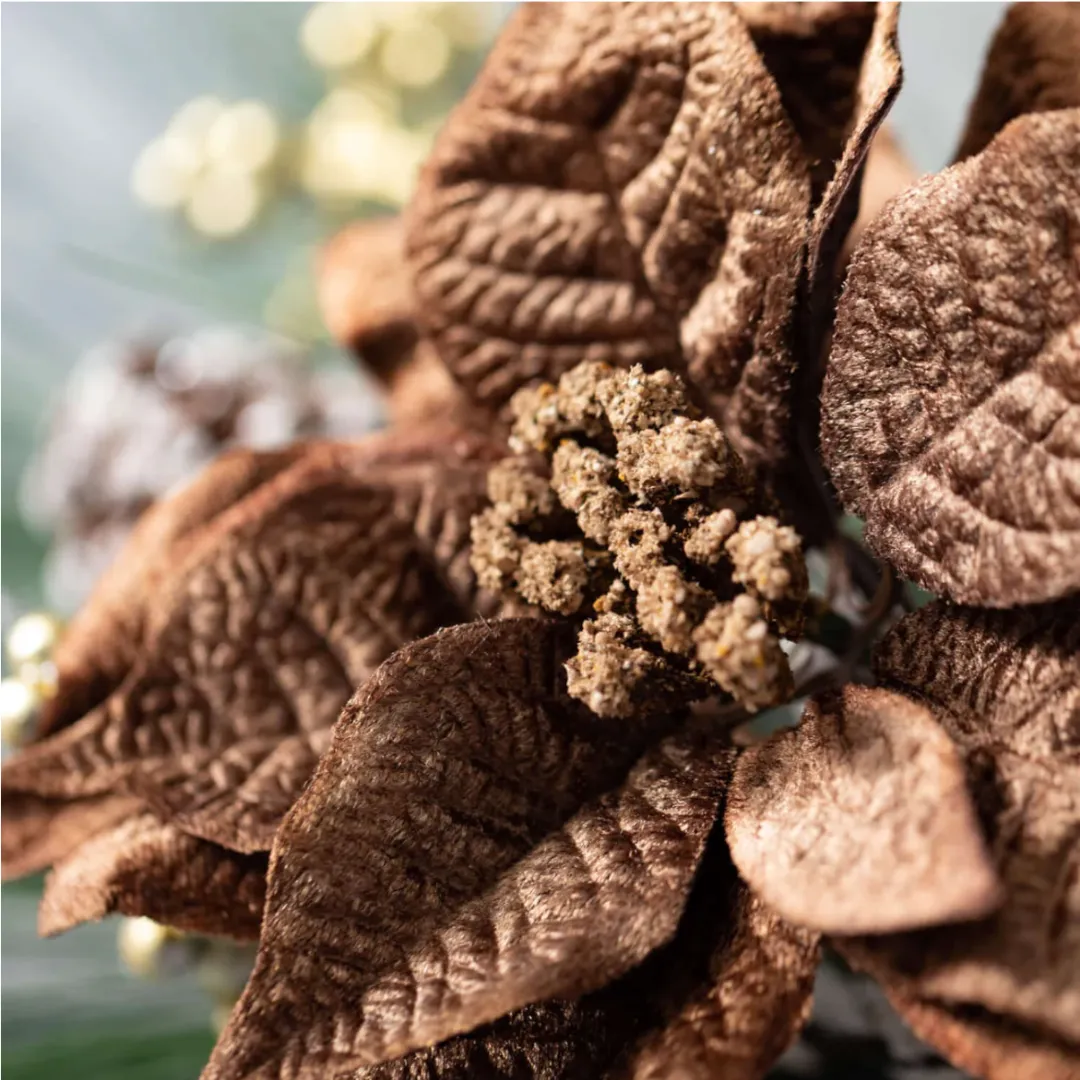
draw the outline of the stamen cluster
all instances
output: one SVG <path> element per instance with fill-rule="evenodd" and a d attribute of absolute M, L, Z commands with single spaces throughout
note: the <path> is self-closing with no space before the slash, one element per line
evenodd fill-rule
<path fill-rule="evenodd" d="M 670 371 L 619 370 L 601 362 L 585 361 L 553 384 L 524 388 L 513 397 L 512 455 L 492 468 L 487 482 L 492 506 L 472 520 L 472 563 L 482 586 L 497 592 L 515 592 L 530 603 L 566 617 L 591 613 L 580 628 L 578 654 L 568 663 L 569 691 L 601 716 L 627 716 L 646 699 L 705 697 L 720 688 L 751 712 L 790 698 L 793 680 L 779 637 L 798 634 L 808 587 L 799 535 L 772 516 L 758 514 L 754 481 L 718 425 L 695 410 L 680 379 Z"/>

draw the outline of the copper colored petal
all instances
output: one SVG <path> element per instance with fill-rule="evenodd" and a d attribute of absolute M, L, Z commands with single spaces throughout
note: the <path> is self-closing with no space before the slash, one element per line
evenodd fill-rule
<path fill-rule="evenodd" d="M 260 740 L 246 739 L 225 751 L 214 763 L 214 769 L 179 773 L 166 777 L 133 778 L 132 785 L 160 815 L 187 832 L 243 851 L 269 851 L 280 823 L 312 775 L 319 758 L 329 744 L 330 727 Z"/>
<path fill-rule="evenodd" d="M 125 795 L 106 794 L 72 801 L 47 798 L 10 789 L 5 785 L 0 791 L 2 810 L 0 814 L 0 837 L 2 844 L 0 863 L 4 880 L 10 880 L 43 870 L 69 855 L 87 840 L 138 813 L 141 805 L 139 800 Z"/>
<path fill-rule="evenodd" d="M 725 822 L 733 858 L 748 883 L 786 919 L 829 933 L 876 933 L 979 917 L 999 906 L 1002 896 L 966 787 L 962 762 L 946 733 L 923 706 L 886 690 L 849 686 L 840 692 L 809 701 L 801 726 L 748 749 L 740 758 L 731 788 Z"/>
<path fill-rule="evenodd" d="M 983 153 L 924 181 L 890 204 L 868 230 L 853 260 L 840 308 L 822 400 L 822 438 L 829 471 L 848 509 L 866 518 L 866 539 L 875 551 L 925 588 L 962 602 L 998 607 L 1047 600 L 1080 588 L 1080 277 L 1074 247 L 1080 231 L 1080 109 L 1024 117 L 1010 125 Z"/>
<path fill-rule="evenodd" d="M 626 1075 L 635 1080 L 710 1080 L 719 1076 L 729 1080 L 759 1080 L 796 1038 L 809 1018 L 815 971 L 819 957 L 818 934 L 786 923 L 732 875 L 727 896 L 713 897 L 712 919 L 720 934 L 708 958 L 708 973 L 668 1020 L 633 1052 Z M 687 931 L 685 948 L 692 948 L 695 939 Z M 717 911 L 715 905 L 718 898 L 727 902 Z"/>
<path fill-rule="evenodd" d="M 11 789 L 65 797 L 129 790 L 207 840 L 241 851 L 265 849 L 281 815 L 306 781 L 327 731 L 354 690 L 395 648 L 428 632 L 473 617 L 477 598 L 467 550 L 469 519 L 483 502 L 486 467 L 496 450 L 470 437 L 427 443 L 423 454 L 401 447 L 374 462 L 367 444 L 326 446 L 234 509 L 201 539 L 156 615 L 150 642 L 120 690 L 85 719 L 3 763 L 3 783 Z"/>
<path fill-rule="evenodd" d="M 872 3 L 816 2 L 750 2 L 737 4 L 736 10 L 749 27 L 753 38 L 780 91 L 783 105 L 811 159 L 816 203 L 831 178 L 851 127 L 858 83 L 878 8 L 884 6 Z"/>
<path fill-rule="evenodd" d="M 861 66 L 851 91 L 848 121 L 824 175 L 827 182 L 815 206 L 809 229 L 806 276 L 799 314 L 799 381 L 794 397 L 793 437 L 800 452 L 789 461 L 789 476 L 777 486 L 780 497 L 789 503 L 793 519 L 809 540 L 824 543 L 832 534 L 836 508 L 829 504 L 824 530 L 811 504 L 808 515 L 806 490 L 828 488 L 819 460 L 820 396 L 828 337 L 834 323 L 843 245 L 858 214 L 865 161 L 872 143 L 902 84 L 902 69 L 897 39 L 899 3 L 872 4 L 873 18 Z M 835 16 L 838 26 L 861 26 L 866 17 L 854 12 L 849 17 Z M 862 5 L 806 5 L 826 12 L 822 25 L 829 26 L 828 8 L 857 8 Z"/>
<path fill-rule="evenodd" d="M 895 993 L 887 993 L 890 1003 L 919 1037 L 937 1049 L 956 1066 L 986 1080 L 1076 1080 L 1080 1075 L 1080 1055 L 1073 1049 L 979 1011 L 951 1008 L 940 1003 L 907 998 Z"/>
<path fill-rule="evenodd" d="M 252 940 L 258 938 L 266 885 L 267 856 L 263 855 L 240 855 L 187 835 L 149 814 L 141 814 L 91 839 L 57 865 L 47 877 L 39 913 L 38 931 L 47 937 L 114 913 L 147 917 L 182 930 Z"/>
<path fill-rule="evenodd" d="M 958 607 L 938 601 L 906 616 L 877 644 L 872 658 L 878 679 L 928 704 L 964 752 L 1005 750 L 1035 762 L 1043 761 L 1062 766 L 1080 766 L 1080 596 L 1048 604 L 1003 611 Z"/>
<path fill-rule="evenodd" d="M 1080 1044 L 1080 811 L 1080 600 L 999 614 L 934 604 L 904 619 L 877 649 L 876 664 L 880 677 L 929 703 L 965 757 L 969 779 L 1006 893 L 1005 904 L 991 918 L 962 927 L 865 940 L 863 947 L 886 979 L 902 980 L 915 996 L 984 1008 Z"/>
<path fill-rule="evenodd" d="M 544 1002 L 521 1009 L 475 1031 L 391 1061 L 341 1074 L 336 1080 L 587 1080 L 617 1080 L 621 1075 L 616 1065 L 624 1048 L 656 1018 L 638 984 L 619 985 L 617 994 L 602 992 L 580 1000 Z"/>
<path fill-rule="evenodd" d="M 356 1042 L 375 1058 L 384 1058 L 446 1038 L 530 1003 L 552 997 L 576 997 L 605 986 L 673 937 L 714 821 L 731 762 L 731 751 L 721 749 L 716 738 L 683 732 L 672 736 L 644 755 L 619 789 L 585 806 L 560 829 L 539 842 L 483 896 L 465 905 L 407 955 L 420 1000 L 443 1000 L 429 1015 L 394 1014 L 379 1005 L 388 985 L 398 983 L 402 971 L 387 972 L 365 992 L 359 1011 L 376 1013 L 369 1023 L 378 1030 Z"/>
<path fill-rule="evenodd" d="M 805 275 L 800 290 L 796 336 L 798 362 L 788 440 L 794 451 L 770 477 L 772 489 L 807 542 L 824 545 L 833 534 L 837 510 L 819 459 L 820 393 L 829 333 L 835 316 L 836 296 L 842 276 L 844 244 L 860 207 L 864 168 L 871 145 L 901 86 L 902 70 L 897 41 L 897 3 L 768 3 L 738 5 L 738 12 L 749 21 L 813 160 L 813 217 L 809 224 Z"/>
<path fill-rule="evenodd" d="M 899 3 L 875 4 L 876 12 L 863 62 L 856 81 L 849 125 L 845 130 L 845 138 L 811 224 L 808 254 L 809 318 L 821 320 L 810 329 L 811 360 L 816 360 L 823 341 L 826 319 L 831 320 L 835 270 L 841 248 L 858 211 L 863 167 L 872 142 L 902 85 L 902 68 L 897 39 Z"/>
<path fill-rule="evenodd" d="M 66 726 L 106 699 L 127 674 L 142 643 L 152 603 L 200 532 L 226 510 L 299 459 L 305 450 L 299 445 L 282 450 L 262 452 L 239 450 L 223 454 L 195 480 L 173 496 L 156 504 L 140 519 L 116 563 L 102 576 L 86 604 L 66 629 L 52 656 L 58 672 L 57 694 L 47 702 L 37 731 L 40 739 Z"/>
<path fill-rule="evenodd" d="M 970 109 L 967 124 L 957 155 L 958 160 L 977 154 L 1012 120 L 1025 114 L 1080 106 L 1080 8 L 1074 3 L 1015 3 L 1010 7 L 991 44 L 980 85 Z"/>
<path fill-rule="evenodd" d="M 834 272 L 839 252 L 859 206 L 862 167 L 873 138 L 901 87 L 902 71 L 897 39 L 899 3 L 743 3 L 737 7 L 779 88 L 786 109 L 811 160 L 815 207 L 808 252 L 810 309 L 816 324 L 809 327 L 813 338 L 805 344 L 811 362 L 816 361 L 831 306 Z"/>
<path fill-rule="evenodd" d="M 566 694 L 563 664 L 574 651 L 574 627 L 527 619 L 456 627 L 401 650 L 378 671 L 345 711 L 312 783 L 286 820 L 275 842 L 266 919 L 255 973 L 205 1074 L 207 1078 L 321 1076 L 385 1060 L 475 1027 L 538 998 L 586 992 L 618 976 L 672 936 L 713 823 L 730 759 L 705 737 L 673 735 L 626 774 L 646 746 L 679 724 L 679 716 L 653 715 L 612 722 L 598 718 Z"/>
<path fill-rule="evenodd" d="M 919 996 L 917 984 L 882 966 L 873 953 L 866 950 L 861 942 L 838 940 L 832 943 L 855 968 L 866 971 L 879 980 L 891 1005 L 917 1036 L 938 1050 L 955 1066 L 983 1080 L 1076 1080 L 1080 1075 L 1080 1050 L 1051 1035 L 975 1006 L 954 1004 Z"/>
<path fill-rule="evenodd" d="M 667 1080 L 758 1080 L 794 1039 L 807 1018 L 818 953 L 817 935 L 785 924 L 748 893 L 731 864 L 719 825 L 712 834 L 675 940 L 603 990 L 573 1001 L 557 999 L 528 1006 L 476 1030 L 406 1057 L 350 1073 L 350 1080 L 409 1080 L 436 1077 L 440 1080 L 471 1080 L 475 1077 L 558 1080 Z"/>
<path fill-rule="evenodd" d="M 727 4 L 652 4 L 527 4 L 516 11 L 472 90 L 448 122 L 422 175 L 408 221 L 408 248 L 423 321 L 443 358 L 475 403 L 498 407 L 529 380 L 555 377 L 588 357 L 626 367 L 635 362 L 684 372 L 752 465 L 781 456 L 787 437 L 787 401 L 794 367 L 789 338 L 810 207 L 809 162 L 745 25 Z"/>

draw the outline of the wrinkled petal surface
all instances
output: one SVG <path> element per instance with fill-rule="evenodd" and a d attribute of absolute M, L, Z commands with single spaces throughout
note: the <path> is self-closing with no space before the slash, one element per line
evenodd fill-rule
<path fill-rule="evenodd" d="M 644 716 L 622 721 L 602 721 L 566 694 L 563 664 L 574 651 L 573 628 L 530 619 L 457 627 L 403 649 L 384 665 L 346 710 L 309 789 L 290 814 L 275 844 L 266 922 L 254 976 L 216 1050 L 206 1077 L 312 1077 L 393 1058 L 466 1031 L 538 999 L 583 994 L 615 979 L 673 936 L 714 821 L 730 764 L 730 754 L 690 729 L 663 739 L 631 768 L 641 751 L 680 724 L 679 716 Z"/>
<path fill-rule="evenodd" d="M 179 493 L 152 506 L 137 524 L 116 563 L 101 578 L 87 602 L 67 628 L 53 654 L 58 676 L 57 694 L 47 703 L 37 734 L 41 738 L 74 722 L 102 701 L 123 681 L 143 644 L 155 600 L 159 600 L 177 566 L 202 533 L 225 511 L 300 459 L 305 450 L 299 445 L 280 450 L 262 452 L 241 450 L 225 453 Z"/>
<path fill-rule="evenodd" d="M 875 933 L 979 917 L 999 906 L 1001 893 L 966 786 L 962 760 L 944 731 L 925 707 L 886 690 L 849 686 L 841 692 L 810 701 L 800 726 L 750 748 L 741 756 L 732 783 L 725 820 L 734 861 L 753 889 L 790 921 L 834 934 Z"/>
<path fill-rule="evenodd" d="M 866 940 L 861 944 L 880 978 L 914 996 L 948 1002 L 957 1007 L 975 1006 L 1072 1042 L 1080 1053 L 1080 784 L 1080 604 L 1075 600 L 1018 611 L 996 613 L 934 604 L 904 619 L 883 641 L 874 660 L 881 678 L 908 692 L 917 693 L 932 708 L 964 756 L 972 789 L 1006 894 L 1004 906 L 990 918 L 962 927 Z"/>
<path fill-rule="evenodd" d="M 48 876 L 39 912 L 38 931 L 47 937 L 114 913 L 146 917 L 181 930 L 251 940 L 258 938 L 266 885 L 267 855 L 240 855 L 183 833 L 145 812 L 84 843 L 76 852 L 56 864 Z"/>
<path fill-rule="evenodd" d="M 950 1005 L 933 999 L 922 999 L 899 988 L 895 979 L 890 976 L 885 982 L 886 995 L 890 1004 L 919 1038 L 937 1049 L 957 1067 L 985 1080 L 1073 1080 L 1080 1074 L 1080 1055 L 1075 1048 L 1036 1031 L 976 1008 Z M 862 955 L 852 945 L 840 943 L 840 950 L 855 964 L 873 972 L 873 964 L 861 963 Z"/>
<path fill-rule="evenodd" d="M 866 539 L 878 554 L 925 588 L 962 602 L 1001 607 L 1047 600 L 1080 588 L 1080 268 L 1074 247 L 1080 231 L 1080 109 L 1026 116 L 1012 123 L 983 153 L 924 181 L 888 205 L 867 231 L 852 263 L 839 312 L 822 402 L 822 439 L 829 471 L 847 507 L 866 519 Z"/>
<path fill-rule="evenodd" d="M 424 171 L 408 220 L 408 246 L 422 318 L 442 357 L 473 400 L 498 407 L 525 381 L 556 377 L 584 359 L 672 368 L 686 374 L 754 465 L 778 454 L 786 439 L 787 395 L 794 365 L 788 341 L 812 197 L 807 156 L 783 108 L 779 92 L 739 15 L 725 4 L 525 4 L 515 13 L 469 95 L 448 122 Z"/>
<path fill-rule="evenodd" d="M 3 763 L 4 792 L 71 798 L 115 792 L 135 794 L 185 831 L 238 851 L 268 850 L 278 823 L 309 777 L 334 721 L 353 691 L 400 645 L 483 610 L 468 561 L 468 520 L 483 502 L 486 467 L 497 450 L 478 437 L 448 432 L 321 448 L 234 507 L 203 535 L 154 611 L 149 642 L 120 688 L 105 703 L 76 723 Z"/>
<path fill-rule="evenodd" d="M 64 858 L 89 839 L 137 813 L 141 805 L 138 799 L 127 795 L 107 794 L 74 800 L 52 799 L 26 792 L 4 790 L 2 801 L 2 847 L 0 858 L 4 880 L 12 880 L 43 870 Z"/>

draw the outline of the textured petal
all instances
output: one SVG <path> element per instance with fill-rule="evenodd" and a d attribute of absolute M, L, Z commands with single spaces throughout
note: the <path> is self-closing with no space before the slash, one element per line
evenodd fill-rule
<path fill-rule="evenodd" d="M 950 1008 L 939 1003 L 904 998 L 896 994 L 888 994 L 890 1002 L 918 1036 L 938 1049 L 957 1066 L 987 1080 L 1076 1080 L 1080 1075 L 1080 1058 L 1076 1051 L 1039 1035 L 979 1013 Z"/>
<path fill-rule="evenodd" d="M 727 4 L 525 4 L 515 13 L 465 102 L 449 120 L 422 177 L 410 214 L 408 244 L 422 318 L 442 357 L 474 401 L 497 406 L 531 378 L 557 376 L 586 358 L 669 367 L 686 373 L 752 464 L 760 464 L 779 454 L 787 439 L 786 408 L 793 368 L 789 338 L 810 206 L 809 166 L 776 89 L 743 23 Z"/>
<path fill-rule="evenodd" d="M 643 1080 L 659 1076 L 693 1080 L 758 1080 L 793 1039 L 807 1017 L 818 952 L 817 935 L 784 924 L 744 889 L 727 853 L 721 822 L 715 823 L 675 939 L 605 988 L 574 1000 L 554 999 L 526 1006 L 477 1029 L 395 1059 L 349 1073 L 350 1080 L 471 1080 L 475 1077 L 511 1080 Z"/>
<path fill-rule="evenodd" d="M 63 932 L 81 923 L 116 913 L 148 917 L 181 930 L 257 940 L 265 896 L 267 855 L 241 855 L 187 835 L 149 814 L 140 814 L 84 843 L 76 852 L 57 864 L 47 878 L 39 912 L 39 932 L 46 936 Z"/>
<path fill-rule="evenodd" d="M 1006 124 L 1025 114 L 1080 106 L 1080 10 L 1075 3 L 1016 3 L 1010 7 L 992 42 L 979 88 L 972 104 L 957 158 L 962 159 L 982 151 Z"/>
<path fill-rule="evenodd" d="M 831 309 L 834 270 L 838 253 L 859 206 L 860 172 L 872 140 L 901 86 L 902 72 L 897 41 L 898 3 L 739 3 L 738 8 L 777 83 L 784 106 L 812 162 L 814 215 L 809 244 L 811 307 L 818 323 L 808 331 L 819 337 L 824 332 Z M 817 338 L 805 344 L 812 360 L 816 360 L 821 343 Z"/>
<path fill-rule="evenodd" d="M 1031 761 L 1048 761 L 1057 766 L 1080 765 L 1080 598 L 1074 597 L 1053 603 L 1000 612 L 959 607 L 938 601 L 904 617 L 874 650 L 874 669 L 880 680 L 926 702 L 964 751 L 1005 749 Z"/>
<path fill-rule="evenodd" d="M 953 1006 L 940 1001 L 919 998 L 891 973 L 886 973 L 882 979 L 889 1002 L 919 1038 L 937 1049 L 954 1065 L 984 1080 L 1076 1080 L 1080 1075 L 1080 1055 L 1075 1048 L 1043 1033 L 1004 1019 L 976 1007 Z M 840 950 L 855 966 L 874 971 L 874 966 L 853 943 L 837 943 Z"/>
<path fill-rule="evenodd" d="M 437 628 L 471 618 L 477 599 L 467 551 L 469 519 L 484 500 L 485 471 L 494 449 L 482 440 L 462 437 L 401 446 L 374 462 L 368 445 L 324 447 L 234 509 L 200 540 L 169 592 L 140 660 L 116 694 L 79 722 L 3 763 L 3 782 L 9 789 L 70 797 L 123 789 L 138 794 L 187 831 L 236 850 L 266 850 L 282 814 L 303 785 L 341 708 L 355 689 L 397 647 Z"/>
<path fill-rule="evenodd" d="M 635 1080 L 713 1080 L 758 1080 L 790 1045 L 809 1018 L 814 977 L 819 955 L 817 934 L 786 923 L 740 883 L 733 870 L 724 889 L 710 897 L 712 904 L 708 913 L 716 940 L 705 956 L 709 969 L 666 1022 L 633 1052 L 627 1074 Z M 672 951 L 683 945 L 688 951 L 701 940 L 683 927 Z M 689 956 L 682 956 L 675 969 L 682 974 L 687 969 Z M 717 915 L 716 901 L 722 898 L 725 902 Z M 698 949 L 689 954 L 696 959 L 703 953 Z"/>
<path fill-rule="evenodd" d="M 299 459 L 303 451 L 299 446 L 277 451 L 259 452 L 242 450 L 225 453 L 192 482 L 175 495 L 153 506 L 140 520 L 115 564 L 102 577 L 86 604 L 66 629 L 53 654 L 58 674 L 57 694 L 48 702 L 38 728 L 40 738 L 73 722 L 104 700 L 125 678 L 143 641 L 151 605 L 186 552 L 209 525 L 226 510 Z"/>
<path fill-rule="evenodd" d="M 616 977 L 673 936 L 716 814 L 730 758 L 698 734 L 673 735 L 626 772 L 645 746 L 679 722 L 677 715 L 603 721 L 566 695 L 563 663 L 574 652 L 573 628 L 528 619 L 457 627 L 403 649 L 384 665 L 346 710 L 310 787 L 290 814 L 275 843 L 266 921 L 254 975 L 214 1055 L 206 1077 L 313 1077 L 382 1061 L 475 1027 L 538 998 L 587 992 Z"/>
<path fill-rule="evenodd" d="M 810 359 L 816 361 L 828 326 L 832 319 L 835 269 L 841 248 L 858 211 L 863 167 L 872 142 L 901 87 L 902 69 L 897 39 L 899 3 L 874 4 L 876 10 L 863 61 L 854 86 L 850 117 L 843 131 L 845 136 L 811 224 L 808 255 L 810 303 L 807 311 Z"/>
<path fill-rule="evenodd" d="M 962 762 L 948 736 L 927 709 L 893 692 L 850 685 L 841 692 L 809 702 L 801 725 L 745 752 L 737 765 L 725 818 L 734 860 L 752 888 L 789 920 L 830 933 L 877 933 L 982 916 L 999 905 L 1002 896 L 966 787 Z"/>
<path fill-rule="evenodd" d="M 736 10 L 750 29 L 754 41 L 779 88 L 783 105 L 812 162 L 815 202 L 819 200 L 843 152 L 856 104 L 857 86 L 879 6 L 873 3 L 810 2 L 752 2 L 738 4 Z"/>
<path fill-rule="evenodd" d="M 529 1006 L 471 1033 L 352 1074 L 352 1080 L 470 1080 L 478 1076 L 519 1080 L 667 1080 L 758 1080 L 792 1042 L 807 1019 L 818 953 L 818 935 L 785 924 L 746 891 L 730 861 L 719 822 L 710 840 L 675 940 L 606 988 L 574 1001 L 554 1000 Z"/>
<path fill-rule="evenodd" d="M 756 926 L 747 917 L 753 904 L 729 860 L 719 822 L 712 834 L 675 940 L 609 986 L 573 1001 L 557 999 L 526 1006 L 476 1030 L 389 1062 L 359 1069 L 350 1080 L 471 1080 L 476 1076 L 522 1080 L 629 1080 L 658 1074 L 688 1080 L 722 1075 L 728 1080 L 760 1077 L 794 1034 L 806 1014 L 817 951 L 815 936 L 759 918 Z M 770 938 L 762 941 L 753 931 L 768 927 Z M 801 933 L 805 948 L 794 945 Z"/>
<path fill-rule="evenodd" d="M 623 1049 L 657 1018 L 638 982 L 628 982 L 613 992 L 603 992 L 577 1001 L 556 1001 L 527 1006 L 473 1032 L 393 1060 L 340 1075 L 340 1080 L 496 1080 L 619 1080 L 617 1065 Z"/>
<path fill-rule="evenodd" d="M 931 605 L 904 619 L 884 640 L 874 659 L 881 678 L 926 700 L 960 748 L 1006 893 L 1006 902 L 992 918 L 962 927 L 868 940 L 864 943 L 880 977 L 894 979 L 913 996 L 984 1008 L 1080 1044 L 1080 810 L 1080 601 L 1004 613 Z"/>
<path fill-rule="evenodd" d="M 139 812 L 140 801 L 129 796 L 108 794 L 71 801 L 47 798 L 10 789 L 5 785 L 0 791 L 2 810 L 0 814 L 1 864 L 4 881 L 40 871 L 65 858 L 87 840 Z"/>
<path fill-rule="evenodd" d="M 874 550 L 924 587 L 962 601 L 1000 607 L 1051 599 L 1080 587 L 1080 278 L 1074 245 L 1080 232 L 1080 109 L 1028 116 L 1014 122 L 981 154 L 923 182 L 890 204 L 868 231 L 853 261 L 840 309 L 822 400 L 822 439 L 831 475 L 848 508 L 866 518 L 866 539 Z"/>

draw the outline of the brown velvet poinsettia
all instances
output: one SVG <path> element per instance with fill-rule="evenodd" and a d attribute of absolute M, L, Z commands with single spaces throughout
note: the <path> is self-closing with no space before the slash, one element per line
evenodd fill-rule
<path fill-rule="evenodd" d="M 267 856 L 277 826 L 310 776 L 336 718 L 353 692 L 395 649 L 438 628 L 495 611 L 496 603 L 477 594 L 466 551 L 470 515 L 483 504 L 486 469 L 499 450 L 478 434 L 436 423 L 417 435 L 390 431 L 353 444 L 306 444 L 279 453 L 238 452 L 224 456 L 193 485 L 148 513 L 120 560 L 64 637 L 55 656 L 60 686 L 43 719 L 38 741 L 3 765 L 3 871 L 10 877 L 54 865 L 42 907 L 41 928 L 50 933 L 113 911 L 137 911 L 187 928 L 257 937 Z"/>
<path fill-rule="evenodd" d="M 46 933 L 119 910 L 186 928 L 261 939 L 255 969 L 204 1074 L 210 1080 L 346 1077 L 759 1078 L 806 1023 L 822 940 L 879 980 L 910 1026 L 960 1066 L 992 1080 L 1080 1076 L 1080 730 L 1080 325 L 1080 112 L 1060 50 L 1075 13 L 1009 14 L 977 97 L 961 162 L 891 201 L 866 228 L 847 272 L 822 392 L 822 442 L 839 494 L 866 519 L 868 542 L 904 574 L 979 611 L 938 601 L 901 619 L 875 649 L 876 686 L 834 686 L 809 700 L 800 726 L 749 746 L 731 736 L 731 713 L 689 706 L 703 669 L 755 656 L 803 621 L 779 603 L 797 595 L 801 556 L 778 503 L 792 475 L 815 473 L 817 398 L 843 243 L 857 210 L 863 160 L 900 82 L 893 4 L 529 4 L 517 12 L 435 149 L 406 222 L 356 228 L 327 252 L 323 284 L 329 322 L 386 377 L 396 415 L 438 362 L 454 375 L 396 428 L 362 441 L 225 457 L 192 487 L 154 509 L 59 648 L 59 691 L 36 742 L 3 765 L 4 873 L 52 867 L 41 909 Z M 655 636 L 690 631 L 699 653 L 674 645 L 664 694 L 624 694 L 618 716 L 591 710 L 566 677 L 583 654 L 580 598 L 555 619 L 521 603 L 523 550 L 536 550 L 547 596 L 599 596 L 594 641 L 605 655 L 658 661 Z M 494 520 L 511 549 L 486 548 L 479 589 L 471 535 Z M 653 473 L 610 438 L 618 414 L 621 438 L 658 455 Z M 618 519 L 590 533 L 595 494 Z"/>

